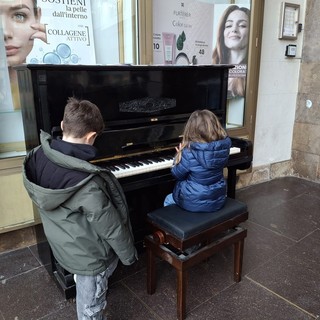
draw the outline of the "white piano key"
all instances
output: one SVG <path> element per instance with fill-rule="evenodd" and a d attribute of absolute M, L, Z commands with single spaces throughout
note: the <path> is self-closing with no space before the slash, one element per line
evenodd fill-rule
<path fill-rule="evenodd" d="M 238 147 L 231 147 L 230 150 L 229 154 L 231 155 L 232 154 L 240 153 L 241 149 Z"/>

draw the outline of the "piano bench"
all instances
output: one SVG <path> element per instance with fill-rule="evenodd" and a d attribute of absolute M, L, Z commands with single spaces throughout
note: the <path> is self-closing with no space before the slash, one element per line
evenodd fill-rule
<path fill-rule="evenodd" d="M 246 204 L 228 197 L 224 207 L 218 211 L 210 213 L 195 213 L 184 210 L 176 205 L 167 206 L 148 213 L 147 218 L 147 222 L 153 233 L 145 237 L 144 242 L 147 253 L 147 290 L 148 294 L 154 294 L 156 287 L 156 272 L 155 257 L 157 256 L 167 262 L 175 268 L 177 273 L 177 316 L 179 320 L 185 319 L 186 313 L 186 298 L 187 276 L 187 269 L 207 259 L 215 253 L 228 246 L 234 245 L 234 281 L 239 282 L 241 277 L 244 241 L 248 231 L 238 225 L 248 219 L 248 212 Z M 189 249 L 196 246 L 195 252 Z"/>

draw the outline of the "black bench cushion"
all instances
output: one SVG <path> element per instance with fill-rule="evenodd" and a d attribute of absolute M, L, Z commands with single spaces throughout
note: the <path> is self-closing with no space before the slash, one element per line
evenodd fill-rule
<path fill-rule="evenodd" d="M 222 222 L 230 219 L 240 214 L 247 212 L 247 205 L 235 199 L 227 198 L 223 208 L 214 212 L 202 212 L 196 213 L 185 210 L 176 205 L 171 205 L 160 208 L 147 214 L 147 220 L 157 225 L 168 233 L 169 233 L 182 240 L 186 239 Z"/>

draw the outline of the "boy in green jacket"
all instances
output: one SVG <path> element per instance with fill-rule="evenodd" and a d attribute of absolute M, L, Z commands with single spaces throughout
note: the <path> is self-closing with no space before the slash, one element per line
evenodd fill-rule
<path fill-rule="evenodd" d="M 28 153 L 23 166 L 23 179 L 25 187 L 29 195 L 39 210 L 46 236 L 55 258 L 62 267 L 71 273 L 76 275 L 76 298 L 78 319 L 104 319 L 103 313 L 106 306 L 106 293 L 108 285 L 108 278 L 116 268 L 119 258 L 124 265 L 129 265 L 135 262 L 137 257 L 125 196 L 120 185 L 111 172 L 88 162 L 96 157 L 96 150 L 93 144 L 96 137 L 104 130 L 104 123 L 99 108 L 91 102 L 84 100 L 80 101 L 74 98 L 69 98 L 61 125 L 63 133 L 62 139 L 54 139 L 48 134 L 42 131 L 40 135 L 41 145 Z"/>

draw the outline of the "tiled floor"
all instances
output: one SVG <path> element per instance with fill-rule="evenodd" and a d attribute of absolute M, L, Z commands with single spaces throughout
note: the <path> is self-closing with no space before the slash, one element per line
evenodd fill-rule
<path fill-rule="evenodd" d="M 232 249 L 228 249 L 190 270 L 187 297 L 187 319 L 244 320 L 277 320 L 318 319 L 320 311 L 320 185 L 293 177 L 287 177 L 248 187 L 237 192 L 237 198 L 248 203 L 249 211 L 249 219 L 246 225 L 248 233 L 245 243 L 245 249 L 242 282 L 233 283 L 232 262 Z M 76 319 L 75 306 L 74 302 L 65 300 L 44 267 L 38 260 L 36 246 L 1 254 L 0 259 L 0 319 L 27 320 L 36 319 L 57 320 Z M 146 279 L 145 258 L 143 254 L 138 263 L 130 267 L 119 266 L 111 280 L 108 298 L 107 316 L 109 320 L 122 319 L 176 319 L 175 271 L 165 263 L 158 262 L 158 284 L 156 294 L 149 296 L 146 292 Z"/>

